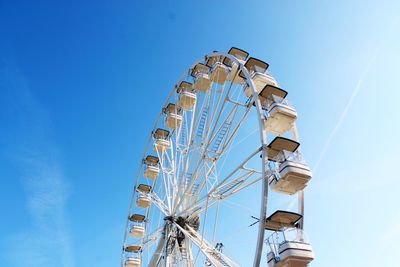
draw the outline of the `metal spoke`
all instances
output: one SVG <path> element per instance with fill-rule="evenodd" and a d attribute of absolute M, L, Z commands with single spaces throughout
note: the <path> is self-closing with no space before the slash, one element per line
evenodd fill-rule
<path fill-rule="evenodd" d="M 183 214 L 192 212 L 191 217 L 196 216 L 227 198 L 245 189 L 261 180 L 261 175 L 254 177 L 254 173 L 250 173 L 250 175 L 248 175 L 244 178 L 239 178 L 232 181 L 232 187 L 227 187 L 226 191 L 220 193 L 217 191 L 213 193 L 210 193 L 199 201 L 199 202 L 193 205 L 189 208 L 184 211 Z M 253 177 L 249 183 L 248 180 Z"/>
<path fill-rule="evenodd" d="M 155 251 L 148 265 L 148 267 L 157 267 L 160 260 L 162 256 L 163 250 L 165 246 L 166 241 L 168 237 L 166 237 L 164 232 L 163 232 Z"/>
<path fill-rule="evenodd" d="M 160 198 L 155 192 L 152 192 L 147 195 L 150 197 L 151 201 L 163 214 L 167 216 L 169 213 L 169 212 L 168 208 Z"/>
<path fill-rule="evenodd" d="M 198 234 L 194 229 L 187 225 L 186 226 L 187 230 L 175 223 L 175 226 L 181 231 L 185 234 L 185 237 L 189 238 L 200 250 L 210 261 L 214 266 L 219 267 L 225 267 L 229 266 L 233 267 L 240 266 L 228 257 L 214 248 L 206 239 Z"/>
<path fill-rule="evenodd" d="M 205 186 L 206 181 L 209 181 L 210 175 L 214 170 L 217 163 L 221 156 L 228 147 L 230 143 L 236 135 L 237 132 L 242 123 L 247 116 L 250 110 L 250 109 L 247 105 L 247 108 L 232 132 L 229 137 L 224 143 L 220 152 L 213 157 L 212 164 L 207 173 L 201 182 L 200 189 L 196 194 L 193 194 L 192 200 L 196 202 L 196 200 L 202 192 Z M 209 151 L 208 148 L 216 137 L 218 133 L 218 129 L 217 132 L 214 136 L 210 138 L 211 140 L 207 142 L 207 144 L 202 148 L 201 155 L 197 164 L 197 166 L 193 174 L 193 178 L 188 188 L 189 194 L 184 195 L 178 205 L 173 209 L 175 213 L 177 209 L 181 205 L 184 199 L 190 196 L 193 191 L 194 187 L 194 183 L 198 180 L 198 175 L 197 173 L 202 163 L 204 164 L 204 159 Z M 230 115 L 234 114 L 232 119 L 231 117 L 232 121 L 236 114 L 237 108 L 236 104 L 229 115 L 221 125 L 219 129 L 230 119 Z"/>
<path fill-rule="evenodd" d="M 163 235 L 163 230 L 164 226 L 161 227 L 157 229 L 153 232 L 149 234 L 148 234 L 143 238 L 142 242 L 143 246 L 147 246 L 152 242 L 157 240 L 162 233 Z"/>

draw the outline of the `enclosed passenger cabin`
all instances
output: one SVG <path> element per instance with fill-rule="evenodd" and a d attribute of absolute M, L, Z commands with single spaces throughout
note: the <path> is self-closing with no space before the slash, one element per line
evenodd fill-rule
<path fill-rule="evenodd" d="M 177 93 L 179 94 L 179 99 L 177 103 L 177 106 L 185 110 L 191 110 L 194 106 L 196 102 L 197 97 L 195 93 L 191 83 L 184 81 L 182 81 L 177 89 Z"/>
<path fill-rule="evenodd" d="M 206 92 L 211 89 L 212 81 L 209 76 L 209 74 L 210 68 L 202 63 L 198 63 L 194 68 L 191 73 L 191 76 L 195 78 L 194 79 L 193 88 L 198 92 Z"/>
<path fill-rule="evenodd" d="M 129 217 L 130 225 L 130 235 L 135 238 L 140 238 L 144 237 L 145 231 L 145 216 L 140 214 L 134 214 Z"/>
<path fill-rule="evenodd" d="M 169 103 L 163 110 L 163 111 L 165 115 L 165 126 L 169 128 L 175 129 L 181 126 L 182 120 L 181 109 L 174 104 L 173 103 Z"/>
<path fill-rule="evenodd" d="M 158 177 L 160 171 L 159 164 L 159 158 L 154 156 L 149 155 L 143 160 L 144 166 L 145 164 L 144 171 L 144 176 L 145 178 L 154 180 L 155 179 Z"/>
<path fill-rule="evenodd" d="M 293 125 L 297 118 L 297 113 L 293 107 L 291 107 L 286 99 L 287 93 L 286 91 L 280 88 L 273 85 L 267 84 L 260 93 L 259 95 L 263 108 L 265 112 L 265 118 L 264 123 L 267 130 L 272 133 L 278 135 L 282 135 L 286 132 L 292 129 Z"/>
<path fill-rule="evenodd" d="M 242 84 L 244 81 L 243 77 L 239 76 L 239 66 L 236 62 L 232 61 L 228 58 L 224 57 L 223 64 L 230 68 L 230 71 L 227 77 L 227 80 L 231 81 L 232 79 L 234 83 Z M 250 54 L 245 51 L 235 47 L 232 47 L 228 52 L 228 54 L 233 55 L 242 64 L 244 64 Z"/>
<path fill-rule="evenodd" d="M 224 59 L 220 56 L 213 56 L 208 58 L 206 64 L 210 69 L 210 79 L 214 82 L 219 84 L 223 84 L 226 82 L 229 71 L 229 69 L 226 65 L 222 63 L 222 59 Z"/>
<path fill-rule="evenodd" d="M 246 61 L 245 66 L 247 69 L 255 86 L 256 93 L 259 94 L 264 87 L 268 84 L 270 84 L 276 86 L 278 85 L 275 79 L 268 73 L 267 72 L 268 67 L 269 67 L 268 63 L 265 62 L 255 58 L 251 57 Z M 245 89 L 245 93 L 247 97 L 251 97 L 252 96 L 252 92 L 248 81 L 248 83 Z M 244 74 L 242 72 L 238 75 L 244 78 L 245 78 Z"/>
<path fill-rule="evenodd" d="M 164 129 L 158 128 L 153 134 L 153 138 L 154 138 L 153 142 L 153 146 L 154 150 L 160 153 L 164 153 L 166 149 L 169 149 L 171 145 L 170 140 L 170 133 L 169 131 Z"/>
<path fill-rule="evenodd" d="M 267 259 L 269 267 L 306 267 L 314 259 L 314 255 L 313 250 L 305 234 L 301 229 L 295 228 L 285 228 L 278 232 L 274 232 L 266 241 L 268 250 Z"/>
<path fill-rule="evenodd" d="M 150 192 L 152 187 L 148 185 L 142 184 L 140 184 L 137 188 L 137 190 L 138 194 L 136 203 L 138 207 L 144 208 L 148 208 L 150 206 L 151 202 Z"/>
<path fill-rule="evenodd" d="M 303 159 L 299 150 L 298 152 L 299 143 L 295 141 L 282 137 L 276 137 L 268 146 L 267 151 L 268 159 L 273 164 L 269 164 L 270 169 L 269 172 L 269 184 L 273 191 L 291 195 L 299 191 L 304 189 L 311 178 L 312 174 L 311 171 Z"/>
<path fill-rule="evenodd" d="M 133 245 L 131 246 L 127 246 L 125 249 L 125 253 L 126 251 L 128 255 L 125 259 L 125 264 L 124 262 L 125 267 L 141 267 L 141 256 L 140 254 L 142 250 L 142 248 L 141 246 Z"/>

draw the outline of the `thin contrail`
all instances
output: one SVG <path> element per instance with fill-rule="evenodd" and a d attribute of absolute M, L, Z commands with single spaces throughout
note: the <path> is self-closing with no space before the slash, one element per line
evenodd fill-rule
<path fill-rule="evenodd" d="M 337 132 L 340 128 L 343 122 L 346 117 L 348 112 L 360 90 L 366 76 L 369 72 L 372 64 L 375 60 L 378 54 L 378 50 L 376 50 L 373 56 L 365 68 L 351 94 L 347 103 L 334 127 L 326 141 L 322 150 L 314 166 L 312 171 L 314 176 L 316 174 L 320 164 L 329 149 L 332 142 Z M 292 199 L 288 205 L 287 210 L 291 210 L 297 202 L 297 199 Z"/>
<path fill-rule="evenodd" d="M 374 54 L 370 61 L 368 63 L 360 77 L 356 85 L 353 90 L 351 95 L 347 103 L 334 127 L 326 141 L 322 150 L 313 168 L 313 173 L 314 175 L 317 171 L 321 162 L 325 156 L 325 155 L 329 149 L 333 140 L 341 126 L 348 113 L 348 112 L 352 105 L 361 88 L 362 84 L 363 84 L 366 77 L 369 72 L 371 67 L 377 56 L 380 50 L 381 49 L 376 49 Z"/>
<path fill-rule="evenodd" d="M 376 59 L 383 47 L 384 43 L 389 40 L 381 40 L 381 41 L 374 51 L 373 55 L 365 68 L 358 81 L 344 109 L 335 126 L 329 136 L 313 168 L 313 173 L 316 173 L 322 160 L 329 149 L 332 142 L 337 132 L 340 128 L 343 122 L 346 117 L 348 112 L 360 90 L 365 78 L 369 72 L 372 65 Z M 391 23 L 389 27 L 391 30 L 387 31 L 390 33 L 394 30 L 398 28 L 398 24 L 399 20 L 396 18 L 394 18 Z M 392 35 L 389 35 L 388 38 L 392 38 Z"/>

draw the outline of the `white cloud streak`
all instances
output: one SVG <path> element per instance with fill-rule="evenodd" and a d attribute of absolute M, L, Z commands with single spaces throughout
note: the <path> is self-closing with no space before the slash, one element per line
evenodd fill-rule
<path fill-rule="evenodd" d="M 342 112 L 340 116 L 333 129 L 329 135 L 313 168 L 313 174 L 316 174 L 321 163 L 326 154 L 330 147 L 332 142 L 346 117 L 355 99 L 359 93 L 366 78 L 370 71 L 371 67 L 376 60 L 381 51 L 384 47 L 384 43 L 388 42 L 388 39 L 392 38 L 392 33 L 397 31 L 399 22 L 398 18 L 394 18 L 388 26 L 387 37 L 386 35 L 386 40 L 381 40 L 376 47 L 372 54 L 368 63 L 363 71 L 360 76 L 357 82 L 355 87 L 354 87 L 345 107 Z M 368 54 L 366 57 L 370 56 Z"/>
<path fill-rule="evenodd" d="M 330 147 L 332 142 L 336 135 L 338 131 L 341 127 L 355 99 L 360 91 L 365 79 L 370 71 L 372 65 L 376 59 L 379 51 L 377 48 L 376 50 L 360 76 L 357 82 L 355 87 L 354 87 L 345 107 L 342 112 L 340 116 L 333 129 L 329 135 L 313 168 L 313 174 L 316 174 L 321 163 L 326 154 Z"/>
<path fill-rule="evenodd" d="M 53 141 L 51 125 L 48 115 L 35 99 L 23 77 L 18 71 L 14 64 L 7 62 L 0 70 L 1 89 L 13 102 L 12 106 L 15 110 L 15 129 L 12 129 L 13 137 L 9 140 L 12 145 L 10 156 L 15 162 L 21 177 L 21 181 L 26 202 L 26 211 L 15 211 L 18 212 L 27 213 L 26 220 L 28 228 L 21 228 L 20 233 L 11 233 L 10 242 L 10 251 L 6 251 L 7 256 L 14 266 L 46 267 L 55 266 L 74 267 L 69 230 L 67 226 L 65 207 L 69 192 L 69 186 L 60 166 L 57 148 Z"/>

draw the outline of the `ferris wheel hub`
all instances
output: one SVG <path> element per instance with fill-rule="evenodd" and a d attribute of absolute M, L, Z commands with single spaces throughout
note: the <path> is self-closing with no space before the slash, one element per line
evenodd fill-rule
<path fill-rule="evenodd" d="M 187 226 L 191 227 L 192 228 L 197 231 L 199 228 L 200 224 L 200 220 L 199 216 L 165 216 L 164 219 L 165 222 L 166 220 L 166 224 L 176 223 L 177 224 L 181 227 L 184 228 Z"/>

